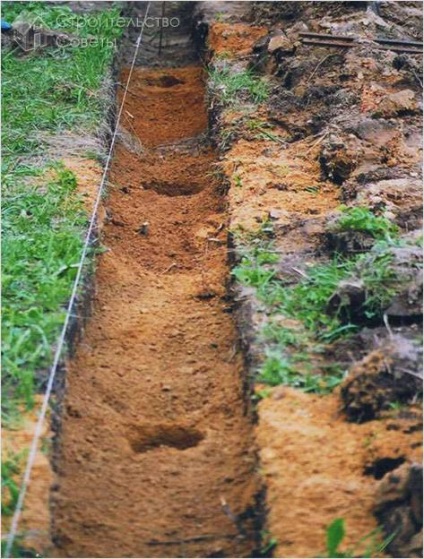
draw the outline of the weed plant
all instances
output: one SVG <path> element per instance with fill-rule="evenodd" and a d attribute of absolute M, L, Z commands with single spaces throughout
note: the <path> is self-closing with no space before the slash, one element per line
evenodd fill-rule
<path fill-rule="evenodd" d="M 397 225 L 386 218 L 374 215 L 368 208 L 358 206 L 356 207 L 349 208 L 342 206 L 342 215 L 338 220 L 336 224 L 336 229 L 343 231 L 359 231 L 367 233 L 377 240 L 385 240 L 389 241 L 397 237 L 399 233 Z"/>

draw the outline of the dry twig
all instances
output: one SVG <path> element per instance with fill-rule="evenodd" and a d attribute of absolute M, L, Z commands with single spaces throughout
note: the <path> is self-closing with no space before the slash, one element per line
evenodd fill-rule
<path fill-rule="evenodd" d="M 317 64 L 317 65 L 308 79 L 306 83 L 309 83 L 312 79 L 318 70 L 326 60 L 330 58 L 330 57 L 339 56 L 339 53 L 332 53 L 327 55 Z"/>

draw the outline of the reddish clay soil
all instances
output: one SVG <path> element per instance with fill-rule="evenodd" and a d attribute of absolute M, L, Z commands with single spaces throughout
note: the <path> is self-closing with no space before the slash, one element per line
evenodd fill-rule
<path fill-rule="evenodd" d="M 255 26 L 245 23 L 226 23 L 220 22 L 213 24 L 210 28 L 210 32 L 208 38 L 209 51 L 212 56 L 221 55 L 228 55 L 235 52 L 239 55 L 250 54 L 252 47 L 259 39 L 267 34 L 267 27 Z"/>
<path fill-rule="evenodd" d="M 204 133 L 207 124 L 202 73 L 198 67 L 168 70 L 136 70 L 125 108 L 127 132 L 137 136 L 142 144 L 138 153 L 119 144 L 110 178 L 111 183 L 103 241 L 107 250 L 98 261 L 95 310 L 74 360 L 69 363 L 61 439 L 57 485 L 53 500 L 55 557 L 250 557 L 254 547 L 251 511 L 258 488 L 251 425 L 243 394 L 242 363 L 225 288 L 228 273 L 224 202 L 213 172 L 214 154 L 199 142 L 195 151 L 179 141 Z M 157 147 L 172 142 L 180 142 L 175 149 Z"/>

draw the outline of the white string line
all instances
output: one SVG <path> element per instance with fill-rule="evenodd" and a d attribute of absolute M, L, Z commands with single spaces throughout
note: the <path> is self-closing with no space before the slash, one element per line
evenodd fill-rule
<path fill-rule="evenodd" d="M 116 123 L 108 155 L 101 180 L 97 192 L 96 198 L 85 239 L 73 287 L 61 333 L 59 337 L 42 405 L 35 429 L 21 487 L 7 539 L 4 555 L 5 559 L 9 558 L 17 533 L 18 526 L 22 510 L 37 452 L 39 440 L 42 434 L 44 421 L 46 416 L 55 378 L 60 361 L 73 308 L 77 296 L 77 292 L 95 223 L 112 155 L 118 132 L 119 124 L 136 61 L 142 38 L 151 2 L 148 2 L 134 54 Z"/>

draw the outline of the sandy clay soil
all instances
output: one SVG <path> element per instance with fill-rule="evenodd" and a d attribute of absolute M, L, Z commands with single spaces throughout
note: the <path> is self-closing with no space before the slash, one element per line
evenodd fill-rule
<path fill-rule="evenodd" d="M 192 67 L 169 70 L 136 70 L 126 102 L 124 125 L 113 165 L 103 240 L 106 251 L 99 259 L 95 309 L 75 358 L 69 364 L 56 479 L 53 495 L 55 557 L 248 557 L 255 550 L 253 509 L 258 489 L 251 425 L 243 394 L 242 365 L 225 285 L 228 276 L 224 201 L 216 175 L 212 150 L 201 141 L 207 126 L 202 69 Z"/>

